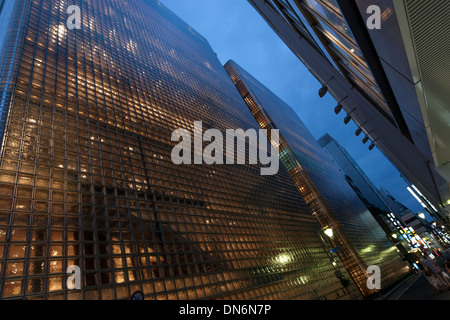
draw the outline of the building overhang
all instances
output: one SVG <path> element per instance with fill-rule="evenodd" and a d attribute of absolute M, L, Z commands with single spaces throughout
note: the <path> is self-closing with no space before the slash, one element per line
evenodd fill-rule
<path fill-rule="evenodd" d="M 414 143 L 413 139 L 410 132 L 394 93 L 377 52 L 366 26 L 365 22 L 360 13 L 358 6 L 355 1 L 343 0 L 336 0 L 343 15 L 370 69 L 386 101 L 395 120 L 397 126 L 402 134 L 409 140 Z"/>
<path fill-rule="evenodd" d="M 446 181 L 450 183 L 450 56 L 449 52 L 450 44 L 450 2 L 445 0 L 422 1 L 412 0 L 399 0 L 393 2 L 407 54 L 428 138 L 436 170 Z M 450 205 L 450 191 L 448 185 L 446 190 L 442 190 L 444 204 Z"/>
<path fill-rule="evenodd" d="M 336 101 L 340 101 L 345 111 L 352 114 L 352 118 L 363 130 L 368 138 L 375 142 L 379 148 L 405 176 L 421 190 L 425 197 L 437 207 L 445 204 L 448 186 L 448 182 L 436 172 L 435 166 L 410 140 L 400 133 L 399 129 L 378 111 L 362 94 L 346 81 L 338 70 L 331 66 L 328 60 L 317 52 L 304 38 L 293 30 L 273 7 L 266 0 L 247 0 L 260 14 L 320 83 L 327 86 L 330 93 Z"/>

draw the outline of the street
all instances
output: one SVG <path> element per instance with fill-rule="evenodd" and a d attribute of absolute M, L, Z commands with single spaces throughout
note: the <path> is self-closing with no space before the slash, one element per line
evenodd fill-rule
<path fill-rule="evenodd" d="M 432 286 L 423 275 L 419 275 L 421 276 L 396 300 L 450 300 L 450 291 L 447 291 L 444 286 L 441 293 Z M 438 262 L 445 271 L 443 265 L 446 260 L 450 255 L 446 254 L 445 258 L 439 260 Z"/>

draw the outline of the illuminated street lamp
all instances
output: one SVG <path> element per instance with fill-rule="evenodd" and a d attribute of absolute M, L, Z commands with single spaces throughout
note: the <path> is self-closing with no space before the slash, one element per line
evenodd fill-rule
<path fill-rule="evenodd" d="M 331 228 L 327 228 L 324 232 L 329 238 L 332 238 L 334 234 L 332 229 Z"/>

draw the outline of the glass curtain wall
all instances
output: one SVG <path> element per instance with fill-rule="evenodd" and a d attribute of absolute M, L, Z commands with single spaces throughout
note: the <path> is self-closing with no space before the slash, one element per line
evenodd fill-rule
<path fill-rule="evenodd" d="M 336 1 L 332 0 L 272 0 L 273 4 L 278 8 L 280 13 L 284 16 L 295 16 L 297 21 L 302 21 L 303 29 L 308 28 L 307 36 L 315 38 L 315 44 L 320 44 L 321 52 L 326 52 L 329 60 L 349 81 L 360 88 L 369 95 L 385 116 L 393 119 L 391 112 L 356 42 L 341 13 Z M 303 30 L 302 34 L 306 34 Z"/>
<path fill-rule="evenodd" d="M 176 144 L 171 139 L 172 133 L 180 127 L 193 133 L 194 121 L 203 121 L 204 128 L 215 128 L 219 130 L 259 128 L 256 122 L 206 40 L 157 1 L 80 0 L 82 26 L 80 30 L 66 29 L 68 0 L 23 0 L 10 21 L 23 21 L 16 42 L 9 42 L 6 48 L 14 58 L 17 78 L 0 78 L 11 90 L 0 160 L 0 298 L 5 299 L 128 299 L 138 289 L 149 299 L 347 299 L 352 296 L 339 280 L 319 233 L 320 229 L 284 168 L 276 176 L 260 176 L 260 165 L 175 165 L 171 159 L 171 151 Z M 68 290 L 66 270 L 74 265 L 81 269 L 81 290 Z M 16 43 L 20 50 L 12 50 Z"/>
<path fill-rule="evenodd" d="M 230 61 L 225 65 L 226 69 L 258 123 L 265 129 L 280 129 L 280 159 L 288 172 L 314 215 L 322 226 L 323 230 L 331 240 L 332 248 L 340 259 L 363 295 L 370 296 L 378 292 L 367 288 L 367 283 L 368 276 L 367 271 L 368 266 L 377 265 L 382 269 L 382 290 L 410 272 L 410 266 L 399 256 L 397 248 L 387 239 L 386 234 L 346 181 L 342 174 L 292 109 L 278 97 L 234 62 Z"/>

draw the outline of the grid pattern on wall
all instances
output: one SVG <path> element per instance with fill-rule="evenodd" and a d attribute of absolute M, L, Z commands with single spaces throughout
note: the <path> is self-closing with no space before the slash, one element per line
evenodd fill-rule
<path fill-rule="evenodd" d="M 28 0 L 22 2 L 29 14 L 21 51 L 19 68 L 6 125 L 0 170 L 0 297 L 4 299 L 128 299 L 135 290 L 142 290 L 148 299 L 346 299 L 350 296 L 336 276 L 326 248 L 319 234 L 320 229 L 286 172 L 282 169 L 277 176 L 260 176 L 260 166 L 242 165 L 173 165 L 170 155 L 175 143 L 171 141 L 172 132 L 180 127 L 193 131 L 193 122 L 201 120 L 205 128 L 230 129 L 256 128 L 257 124 L 206 40 L 157 1 L 81 0 L 82 30 L 66 29 L 68 0 Z M 72 265 L 80 266 L 82 274 L 82 290 L 66 290 L 67 268 Z"/>

